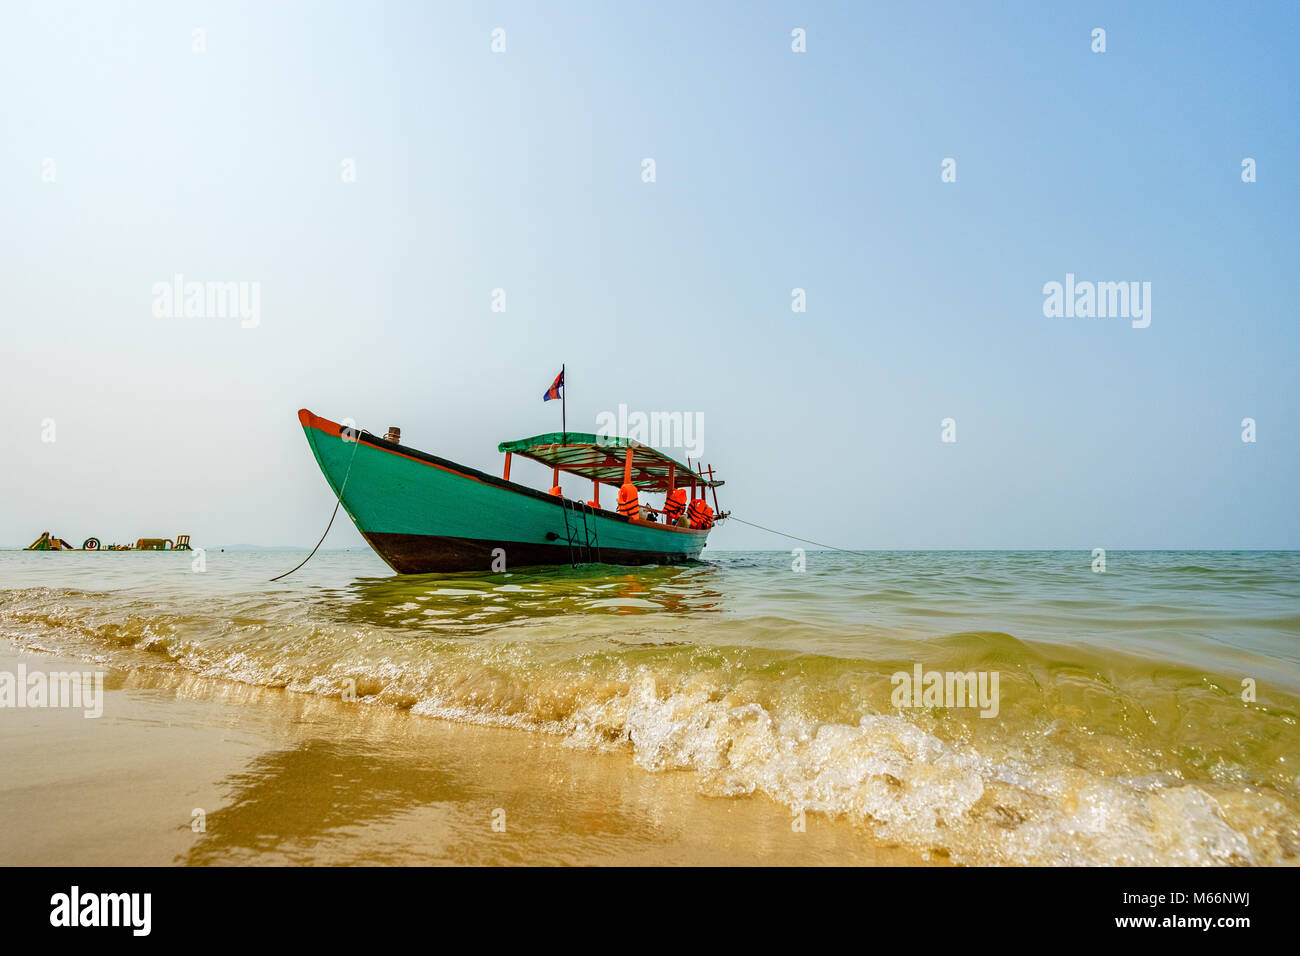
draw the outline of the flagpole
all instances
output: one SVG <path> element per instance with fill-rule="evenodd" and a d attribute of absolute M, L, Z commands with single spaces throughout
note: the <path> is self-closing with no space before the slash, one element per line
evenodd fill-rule
<path fill-rule="evenodd" d="M 565 366 L 562 362 L 561 380 L 563 384 L 561 389 L 562 405 L 562 444 L 567 444 L 567 379 L 565 379 Z"/>

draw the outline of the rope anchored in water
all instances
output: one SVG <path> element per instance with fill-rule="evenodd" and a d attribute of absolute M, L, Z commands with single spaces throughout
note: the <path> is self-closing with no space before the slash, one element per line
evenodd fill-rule
<path fill-rule="evenodd" d="M 729 513 L 728 518 L 757 529 L 795 540 L 814 545 L 820 548 L 843 553 L 862 555 L 869 555 L 868 552 L 850 550 L 840 548 L 793 535 L 740 519 Z"/>
<path fill-rule="evenodd" d="M 295 572 L 307 563 L 315 554 L 327 536 L 337 515 L 341 502 L 341 497 L 347 483 L 358 446 L 360 442 L 359 435 L 355 435 L 352 439 L 354 447 L 345 476 L 338 493 L 335 506 L 329 522 L 322 537 L 306 558 L 291 570 L 272 578 L 271 582 L 277 581 Z"/>

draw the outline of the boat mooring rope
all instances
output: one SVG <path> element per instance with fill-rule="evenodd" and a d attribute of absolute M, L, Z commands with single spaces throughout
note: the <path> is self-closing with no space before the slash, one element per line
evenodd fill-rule
<path fill-rule="evenodd" d="M 843 553 L 863 555 L 868 555 L 868 552 L 850 550 L 836 547 L 789 534 L 744 520 L 729 514 L 728 519 L 733 520 L 757 529 L 795 540 L 810 544 L 829 550 Z"/>
<path fill-rule="evenodd" d="M 324 533 L 317 544 L 303 561 L 293 569 L 271 579 L 272 582 L 277 581 L 295 572 L 307 563 L 315 554 L 327 536 L 337 515 L 341 502 L 341 497 L 346 486 L 360 441 L 359 432 L 353 439 L 354 447 L 345 476 L 344 480 L 340 487 L 333 512 Z"/>

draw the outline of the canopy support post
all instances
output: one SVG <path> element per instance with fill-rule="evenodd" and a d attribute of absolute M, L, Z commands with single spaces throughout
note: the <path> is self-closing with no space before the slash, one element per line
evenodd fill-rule
<path fill-rule="evenodd" d="M 505 457 L 503 479 L 508 480 L 510 479 L 512 456 L 513 453 L 509 451 L 505 453 Z"/>

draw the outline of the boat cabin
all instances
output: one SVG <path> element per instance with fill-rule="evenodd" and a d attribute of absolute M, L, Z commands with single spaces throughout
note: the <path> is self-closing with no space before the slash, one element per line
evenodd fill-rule
<path fill-rule="evenodd" d="M 560 473 L 570 474 L 592 481 L 592 497 L 587 505 L 620 513 L 633 520 L 648 521 L 687 522 L 693 527 L 708 526 L 727 515 L 717 512 L 717 488 L 725 483 L 715 478 L 712 466 L 705 468 L 682 463 L 651 447 L 629 438 L 574 432 L 544 434 L 499 444 L 498 450 L 505 454 L 503 479 L 510 480 L 513 456 L 532 460 L 552 469 L 552 494 L 561 496 Z M 712 493 L 714 506 L 705 517 L 702 511 L 688 515 L 685 501 L 704 501 L 706 488 Z M 600 489 L 602 484 L 614 486 L 618 490 L 617 507 L 601 506 Z M 664 501 L 659 508 L 641 501 L 641 493 L 664 494 Z"/>

